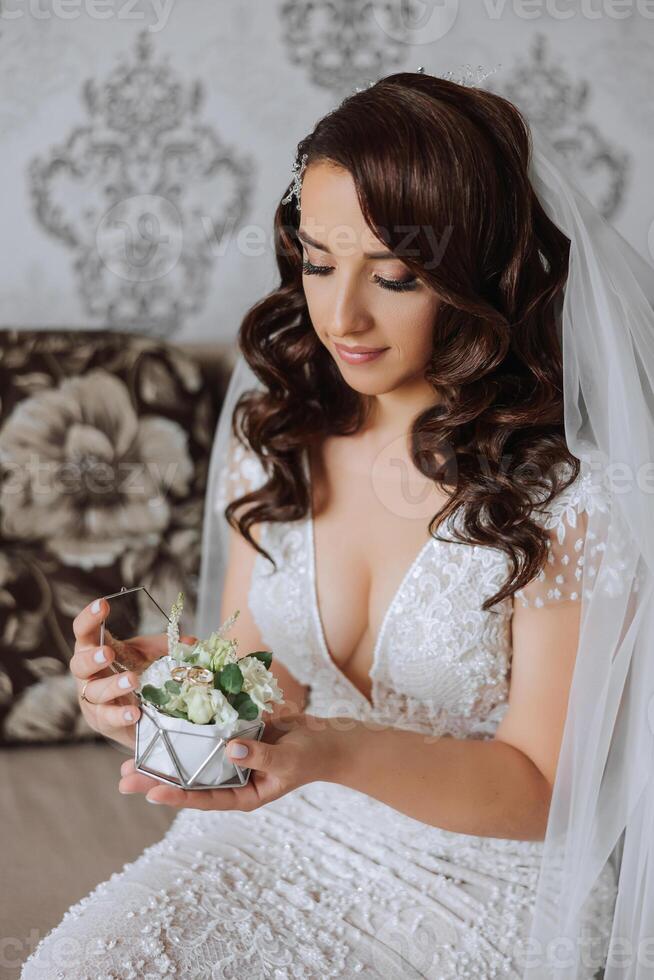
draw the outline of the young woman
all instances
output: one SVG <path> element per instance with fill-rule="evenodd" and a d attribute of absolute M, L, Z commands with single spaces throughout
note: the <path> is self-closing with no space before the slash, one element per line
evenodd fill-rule
<path fill-rule="evenodd" d="M 529 129 L 514 105 L 490 92 L 414 72 L 388 77 L 343 101 L 300 145 L 293 192 L 279 206 L 275 220 L 280 286 L 250 310 L 239 331 L 239 349 L 260 383 L 230 408 L 231 441 L 222 468 L 220 507 L 229 523 L 229 557 L 223 590 L 210 596 L 212 626 L 240 608 L 237 634 L 242 652 L 267 647 L 287 704 L 277 709 L 262 742 L 234 740 L 230 751 L 254 770 L 247 787 L 185 793 L 134 771 L 133 759 L 124 762 L 119 789 L 181 810 L 166 837 L 72 908 L 23 967 L 22 978 L 53 977 L 220 977 L 521 978 L 579 633 L 580 575 L 589 515 L 600 504 L 564 435 L 562 356 L 557 317 L 568 271 L 569 240 L 546 215 L 529 180 Z M 81 708 L 95 729 L 132 748 L 138 708 L 106 666 L 97 667 L 98 627 L 109 605 L 103 599 L 78 614 L 72 671 L 86 695 Z M 606 952 L 616 892 L 615 872 L 607 863 L 585 904 L 584 922 L 596 951 L 575 976 L 593 977 Z M 164 652 L 162 638 L 147 638 L 140 649 L 150 659 Z"/>

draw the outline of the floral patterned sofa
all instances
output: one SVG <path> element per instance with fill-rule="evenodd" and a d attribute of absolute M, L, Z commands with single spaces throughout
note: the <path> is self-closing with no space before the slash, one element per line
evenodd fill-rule
<path fill-rule="evenodd" d="M 128 751 L 91 731 L 79 711 L 74 682 L 67 668 L 74 640 L 70 623 L 79 609 L 95 596 L 144 583 L 166 609 L 181 588 L 187 597 L 185 611 L 191 617 L 199 569 L 203 503 L 212 438 L 235 354 L 235 344 L 176 345 L 133 334 L 55 330 L 32 332 L 0 330 L 0 795 L 2 888 L 0 892 L 0 978 L 19 977 L 21 964 L 45 932 L 58 923 L 68 907 L 162 836 L 176 813 L 118 793 L 119 769 Z"/>

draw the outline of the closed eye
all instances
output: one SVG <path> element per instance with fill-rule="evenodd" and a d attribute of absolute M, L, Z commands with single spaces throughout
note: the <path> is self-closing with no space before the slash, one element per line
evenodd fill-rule
<path fill-rule="evenodd" d="M 412 276 L 403 280 L 394 280 L 386 279 L 375 274 L 372 279 L 381 287 L 388 290 L 399 292 L 413 290 L 417 288 L 417 276 Z M 307 275 L 327 275 L 332 271 L 332 267 L 316 265 L 304 259 L 302 266 L 303 273 Z"/>

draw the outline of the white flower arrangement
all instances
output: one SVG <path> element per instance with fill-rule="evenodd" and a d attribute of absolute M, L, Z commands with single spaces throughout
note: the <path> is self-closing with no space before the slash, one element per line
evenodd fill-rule
<path fill-rule="evenodd" d="M 137 694 L 161 713 L 200 725 L 217 725 L 226 736 L 236 731 L 241 720 L 253 721 L 261 718 L 263 711 L 272 711 L 272 704 L 283 702 L 283 696 L 275 678 L 269 669 L 272 659 L 271 651 L 256 651 L 241 658 L 237 657 L 238 639 L 226 639 L 225 635 L 239 616 L 239 609 L 205 640 L 199 640 L 192 645 L 182 643 L 179 638 L 179 622 L 185 596 L 180 592 L 172 607 L 167 631 L 168 653 L 152 663 L 141 675 Z"/>

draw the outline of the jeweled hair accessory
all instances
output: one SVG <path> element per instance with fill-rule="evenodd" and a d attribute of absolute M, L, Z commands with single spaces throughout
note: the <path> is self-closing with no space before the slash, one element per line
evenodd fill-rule
<path fill-rule="evenodd" d="M 474 87 L 481 84 L 486 78 L 501 68 L 501 64 L 487 70 L 480 65 L 475 70 L 467 63 L 455 71 L 451 70 L 441 75 L 434 76 L 467 87 Z M 295 196 L 297 210 L 300 211 L 300 198 L 303 175 L 307 165 L 308 153 L 303 153 L 301 160 L 296 159 L 292 168 L 292 187 L 282 200 L 281 204 L 289 204 Z M 373 86 L 377 80 L 370 80 L 366 85 L 356 87 L 352 93 L 360 93 Z M 425 73 L 425 66 L 420 66 L 416 69 L 416 73 Z"/>
<path fill-rule="evenodd" d="M 490 69 L 485 69 L 480 65 L 474 70 L 469 64 L 465 64 L 455 71 L 449 71 L 437 77 L 468 87 L 475 87 L 479 85 L 488 77 L 496 72 L 502 67 L 501 63 Z M 424 72 L 424 68 L 418 68 L 417 71 Z"/>
<path fill-rule="evenodd" d="M 302 183 L 302 179 L 307 162 L 308 154 L 304 153 L 302 156 L 301 161 L 295 160 L 292 170 L 292 186 L 290 191 L 282 200 L 282 205 L 290 202 L 295 195 L 297 199 L 297 210 L 300 211 L 300 196 Z"/>
<path fill-rule="evenodd" d="M 474 87 L 479 85 L 488 77 L 497 71 L 502 67 L 501 63 L 490 69 L 485 69 L 480 65 L 474 70 L 470 64 L 464 64 L 454 71 L 450 70 L 445 73 L 433 76 L 467 87 Z M 356 93 L 364 91 L 376 84 L 376 80 L 369 80 L 365 86 L 359 86 L 354 89 Z M 424 66 L 420 66 L 416 69 L 416 73 L 426 73 Z"/>

